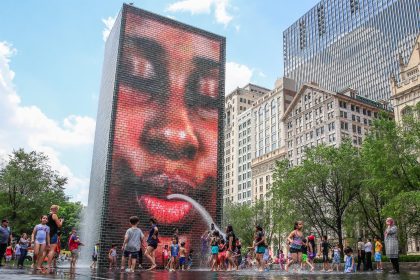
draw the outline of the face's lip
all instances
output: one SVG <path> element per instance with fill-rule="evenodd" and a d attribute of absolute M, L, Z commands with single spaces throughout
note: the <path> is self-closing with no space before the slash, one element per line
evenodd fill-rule
<path fill-rule="evenodd" d="M 165 197 L 170 194 L 176 193 L 181 194 L 188 195 L 189 191 L 195 188 L 196 184 L 190 179 L 180 175 L 176 174 L 162 173 L 158 173 L 160 174 L 155 174 L 146 176 L 141 179 L 148 187 L 162 191 L 160 195 Z"/>
<path fill-rule="evenodd" d="M 178 200 L 168 200 L 165 196 L 176 193 L 188 195 L 190 191 L 194 189 L 194 184 L 192 180 L 176 174 L 162 173 L 143 176 L 142 181 L 145 186 L 151 190 L 155 190 L 159 193 L 154 196 L 154 192 L 138 194 L 137 199 L 139 206 L 143 208 L 153 217 L 157 219 L 160 224 L 173 224 L 182 221 L 190 212 L 193 207 L 190 203 Z"/>
<path fill-rule="evenodd" d="M 164 224 L 173 224 L 179 222 L 185 218 L 190 212 L 193 207 L 190 203 L 184 201 L 174 200 L 161 199 L 153 196 L 147 195 L 143 195 L 136 197 L 139 205 L 143 206 L 151 216 L 157 219 L 159 223 Z"/>

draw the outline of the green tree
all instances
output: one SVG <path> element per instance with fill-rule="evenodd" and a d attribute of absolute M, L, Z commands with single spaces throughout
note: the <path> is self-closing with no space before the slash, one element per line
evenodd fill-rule
<path fill-rule="evenodd" d="M 85 207 L 79 202 L 75 202 L 65 201 L 60 204 L 59 216 L 64 219 L 64 223 L 61 229 L 62 234 L 61 238 L 62 248 L 66 248 L 69 237 L 73 228 L 80 230 L 81 219 L 82 211 Z"/>
<path fill-rule="evenodd" d="M 69 202 L 64 193 L 64 187 L 67 182 L 67 178 L 60 176 L 59 173 L 51 168 L 48 161 L 48 157 L 44 154 L 33 151 L 28 152 L 21 149 L 13 151 L 8 160 L 0 170 L 0 196 L 2 199 L 0 202 L 0 213 L 1 217 L 6 217 L 10 220 L 12 229 L 16 236 L 23 232 L 31 233 L 34 225 L 38 223 L 41 216 L 49 213 L 49 209 L 51 205 L 56 204 L 61 205 L 60 214 L 65 220 L 63 231 L 67 234 L 73 227 L 77 227 L 82 206 L 79 201 L 78 203 Z"/>
<path fill-rule="evenodd" d="M 246 246 L 251 245 L 253 240 L 254 230 L 255 224 L 253 224 L 254 216 L 253 207 L 248 204 L 239 204 L 227 203 L 224 207 L 223 211 L 224 211 L 223 219 L 222 224 L 224 228 L 229 224 L 233 226 L 236 236 L 241 239 L 242 244 Z"/>
<path fill-rule="evenodd" d="M 345 141 L 340 147 L 328 146 L 321 145 L 306 151 L 306 158 L 301 165 L 291 168 L 285 168 L 284 163 L 276 169 L 275 184 L 273 190 L 273 197 L 278 199 L 285 198 L 291 211 L 298 212 L 291 215 L 296 216 L 300 215 L 299 220 L 310 221 L 311 226 L 317 229 L 319 234 L 323 235 L 328 230 L 332 231 L 338 239 L 340 247 L 343 248 L 343 227 L 345 215 L 349 207 L 354 201 L 360 189 L 362 178 L 361 161 L 357 149 L 354 148 L 349 141 Z"/>
<path fill-rule="evenodd" d="M 358 198 L 358 205 L 361 215 L 360 224 L 370 230 L 371 234 L 382 237 L 385 229 L 384 221 L 387 216 L 392 216 L 397 220 L 400 231 L 400 243 L 402 251 L 406 250 L 406 241 L 408 236 L 417 232 L 417 228 L 411 215 L 413 209 L 417 210 L 415 205 L 420 189 L 420 166 L 419 162 L 420 148 L 420 104 L 404 116 L 401 124 L 397 124 L 384 113 L 375 121 L 371 131 L 364 142 L 361 150 L 363 167 L 365 173 L 363 187 Z"/>

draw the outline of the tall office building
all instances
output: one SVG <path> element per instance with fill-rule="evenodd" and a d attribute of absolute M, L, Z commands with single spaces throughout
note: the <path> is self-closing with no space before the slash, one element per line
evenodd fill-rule
<path fill-rule="evenodd" d="M 420 0 L 322 0 L 314 7 L 283 32 L 284 76 L 296 80 L 299 88 L 303 83 L 315 81 L 322 87 L 332 91 L 340 91 L 345 88 L 349 87 L 357 89 L 359 95 L 375 100 L 388 100 L 392 94 L 389 84 L 389 79 L 392 75 L 398 78 L 399 64 L 407 61 L 417 35 L 420 31 Z"/>
<path fill-rule="evenodd" d="M 276 81 L 274 90 L 259 98 L 254 104 L 252 108 L 252 113 L 253 117 L 251 122 L 252 126 L 252 149 L 253 153 L 251 165 L 251 171 L 253 183 L 252 186 L 253 190 L 245 195 L 252 194 L 252 203 L 259 199 L 264 200 L 268 198 L 267 194 L 270 189 L 272 182 L 272 178 L 275 168 L 276 161 L 285 157 L 284 146 L 285 145 L 283 123 L 281 119 L 284 113 L 292 101 L 296 93 L 295 81 L 287 78 L 281 78 Z"/>
<path fill-rule="evenodd" d="M 223 192 L 223 202 L 241 203 L 248 202 L 252 197 L 247 193 L 251 188 L 251 169 L 250 164 L 252 155 L 251 138 L 251 108 L 254 102 L 262 96 L 268 93 L 268 89 L 253 84 L 249 84 L 244 87 L 236 89 L 226 96 L 225 101 L 224 138 L 224 169 Z M 247 195 L 242 195 L 243 191 Z"/>

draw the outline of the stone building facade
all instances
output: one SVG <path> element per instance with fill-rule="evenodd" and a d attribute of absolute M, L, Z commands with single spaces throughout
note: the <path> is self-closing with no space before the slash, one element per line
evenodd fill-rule
<path fill-rule="evenodd" d="M 267 194 L 272 184 L 276 161 L 284 158 L 284 126 L 281 118 L 291 103 L 296 93 L 294 80 L 286 78 L 280 78 L 276 81 L 274 90 L 257 100 L 252 107 L 252 137 L 253 155 L 251 164 L 253 185 L 252 186 L 252 201 L 254 202 L 258 199 L 269 199 Z"/>
<path fill-rule="evenodd" d="M 251 137 L 252 133 L 251 128 L 251 113 L 250 109 L 256 100 L 268 93 L 270 90 L 253 84 L 249 84 L 242 88 L 238 88 L 225 97 L 224 132 L 224 169 L 223 192 L 223 203 L 241 203 L 249 201 L 248 197 L 248 193 L 251 189 L 251 171 L 250 164 L 252 155 L 251 146 L 252 141 Z"/>
<path fill-rule="evenodd" d="M 416 42 L 414 46 L 411 54 L 407 63 L 404 63 L 400 57 L 400 65 L 399 82 L 394 78 L 391 79 L 391 86 L 392 92 L 391 101 L 394 108 L 395 120 L 399 123 L 401 122 L 403 115 L 412 112 L 414 107 L 419 106 L 420 102 L 420 35 L 418 35 Z"/>
<path fill-rule="evenodd" d="M 300 165 L 305 156 L 305 149 L 322 144 L 339 146 L 345 137 L 351 139 L 354 146 L 359 147 L 362 143 L 379 111 L 384 108 L 383 104 L 368 99 L 357 95 L 356 91 L 349 88 L 339 93 L 330 91 L 322 88 L 313 82 L 302 86 L 286 111 L 282 119 L 284 123 L 285 139 L 285 150 L 291 166 Z"/>

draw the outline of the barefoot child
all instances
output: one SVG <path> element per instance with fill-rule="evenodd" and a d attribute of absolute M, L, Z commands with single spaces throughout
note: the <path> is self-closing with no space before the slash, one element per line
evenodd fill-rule
<path fill-rule="evenodd" d="M 192 248 L 189 253 L 188 258 L 187 270 L 189 270 L 191 267 L 193 263 L 193 254 L 194 250 Z"/>
<path fill-rule="evenodd" d="M 377 270 L 383 270 L 382 263 L 381 258 L 382 260 L 382 250 L 383 246 L 378 236 L 377 235 L 374 239 L 375 245 L 375 261 L 377 266 Z"/>
<path fill-rule="evenodd" d="M 333 271 L 330 269 L 329 258 L 328 256 L 331 246 L 328 242 L 327 236 L 323 236 L 321 246 L 323 257 L 323 269 L 320 271 L 329 271 L 327 272 Z"/>
<path fill-rule="evenodd" d="M 115 268 L 117 265 L 117 256 L 116 245 L 114 244 L 112 244 L 108 254 L 109 262 L 110 264 L 109 269 Z"/>
<path fill-rule="evenodd" d="M 90 266 L 91 269 L 96 269 L 96 265 L 99 252 L 99 243 L 96 243 L 93 249 L 92 256 L 92 262 Z"/>
<path fill-rule="evenodd" d="M 344 250 L 345 256 L 346 254 L 346 259 L 344 272 L 347 273 L 351 273 L 355 272 L 355 264 L 353 254 L 353 250 L 349 247 L 348 247 Z"/>
<path fill-rule="evenodd" d="M 185 242 L 181 242 L 181 246 L 179 252 L 180 257 L 179 258 L 179 262 L 180 268 L 181 270 L 185 270 L 186 260 L 186 253 Z"/>
<path fill-rule="evenodd" d="M 164 269 L 167 269 L 168 267 L 167 268 L 169 256 L 168 246 L 167 243 L 164 247 L 164 249 L 162 251 L 162 261 Z"/>
<path fill-rule="evenodd" d="M 303 222 L 301 221 L 296 221 L 294 224 L 294 229 L 289 235 L 287 239 L 289 241 L 290 247 L 290 251 L 292 258 L 292 260 L 286 265 L 285 270 L 287 273 L 289 268 L 292 264 L 297 263 L 300 268 L 300 264 L 301 266 L 302 252 L 301 250 L 303 235 L 302 231 L 303 227 Z M 293 270 L 296 270 L 296 266 L 295 269 Z"/>
<path fill-rule="evenodd" d="M 314 266 L 312 264 L 308 259 L 308 244 L 306 238 L 302 239 L 302 245 L 301 249 L 302 253 L 302 269 L 305 268 L 306 264 L 308 264 L 311 269 L 310 271 L 312 272 L 314 270 Z"/>
<path fill-rule="evenodd" d="M 49 231 L 50 233 L 50 228 L 46 225 L 48 221 L 48 216 L 44 214 L 41 218 L 41 223 L 35 226 L 33 231 L 31 240 L 35 241 L 34 242 L 34 264 L 37 270 L 41 270 L 43 268 L 41 268 L 43 261 L 43 256 L 44 250 L 48 247 L 49 247 L 50 242 L 50 238 Z"/>
<path fill-rule="evenodd" d="M 171 250 L 170 249 L 171 256 L 170 263 L 170 267 L 169 271 L 175 271 L 177 260 L 178 262 L 179 247 L 179 243 L 178 245 L 177 240 L 175 237 L 172 239 Z"/>
<path fill-rule="evenodd" d="M 333 249 L 333 254 L 332 269 L 333 271 L 335 267 L 336 269 L 337 272 L 340 271 L 340 266 L 341 260 L 340 253 L 341 251 L 338 244 L 336 244 Z"/>

